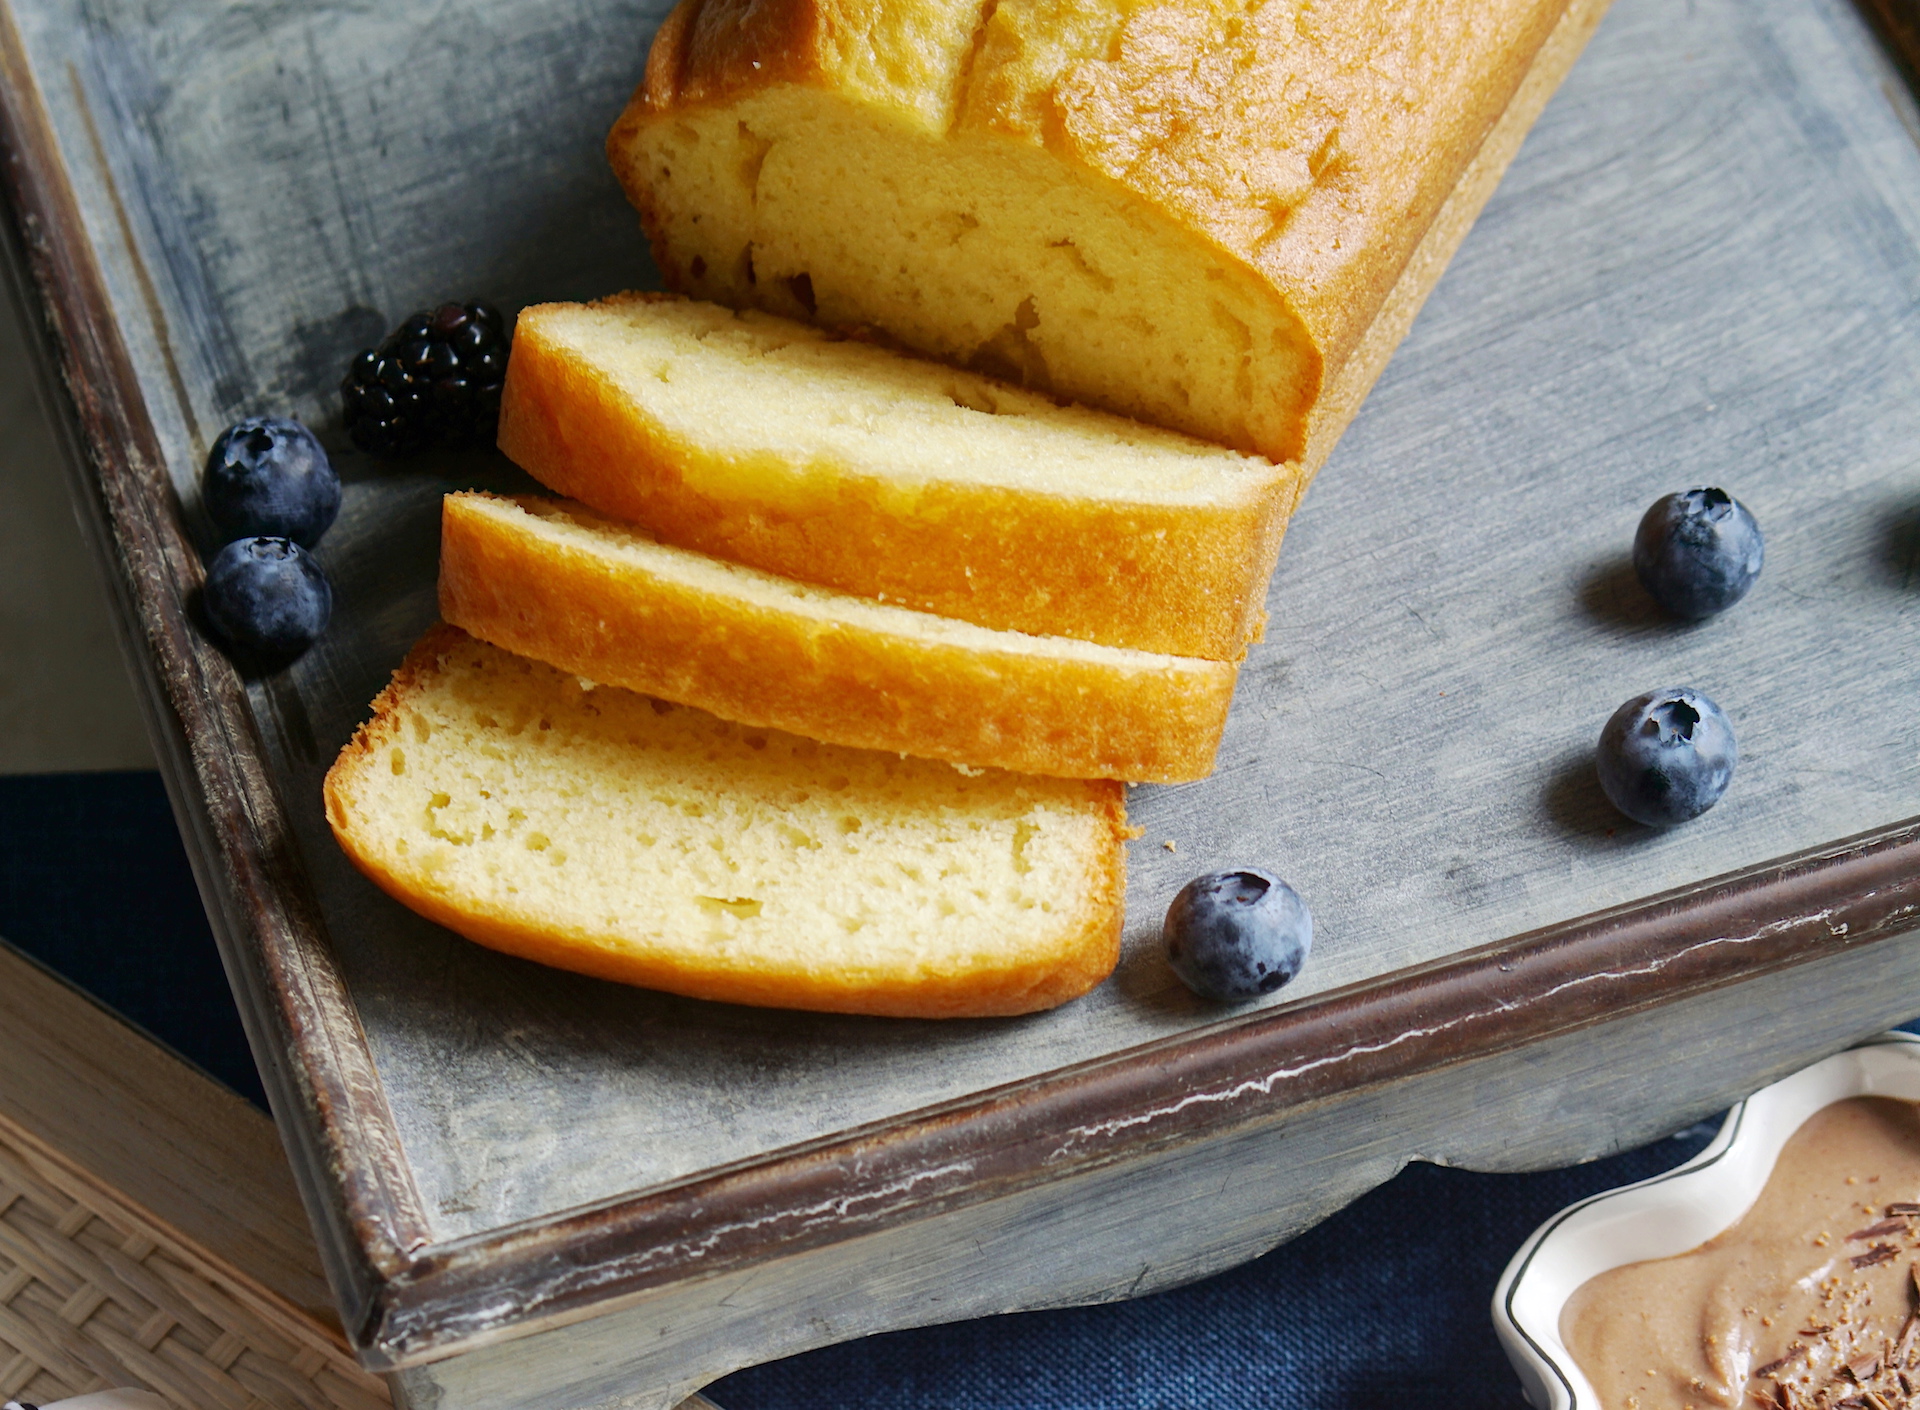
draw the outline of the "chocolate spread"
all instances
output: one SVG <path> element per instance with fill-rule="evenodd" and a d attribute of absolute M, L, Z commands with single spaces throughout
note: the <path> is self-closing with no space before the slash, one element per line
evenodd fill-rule
<path fill-rule="evenodd" d="M 1816 1112 L 1787 1142 L 1757 1201 L 1733 1227 L 1687 1254 L 1623 1266 L 1587 1281 L 1570 1298 L 1560 1319 L 1563 1339 L 1607 1410 L 1706 1410 L 1710 1407 L 1777 1407 L 1781 1410 L 1885 1410 L 1920 1406 L 1920 1317 L 1915 1314 L 1920 1275 L 1920 1106 L 1885 1099 L 1856 1097 Z"/>

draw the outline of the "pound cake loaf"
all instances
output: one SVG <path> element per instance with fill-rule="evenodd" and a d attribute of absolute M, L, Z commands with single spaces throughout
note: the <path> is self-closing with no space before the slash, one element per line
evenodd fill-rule
<path fill-rule="evenodd" d="M 1605 0 L 1292 0 L 1255 6 L 1211 0 L 1116 4 L 1087 0 L 682 0 L 655 38 L 642 85 L 608 139 L 613 167 L 640 213 L 667 284 L 689 294 L 837 325 L 870 324 L 925 353 L 1313 471 L 1322 461 L 1603 10 Z"/>
<path fill-rule="evenodd" d="M 670 546 L 576 504 L 458 492 L 444 500 L 439 596 L 443 617 L 476 637 L 583 677 L 698 707 L 747 725 L 777 728 L 832 743 L 1050 776 L 1172 782 L 1202 778 L 1211 770 L 1238 669 L 1227 663 L 999 631 L 830 591 Z"/>
<path fill-rule="evenodd" d="M 1266 585 L 1298 484 L 1297 470 L 850 339 L 783 318 L 656 294 L 624 294 L 592 304 L 545 304 L 521 310 L 503 392 L 499 446 L 548 487 L 679 546 L 855 594 L 992 627 L 1189 656 L 1236 660 L 1259 631 Z"/>
<path fill-rule="evenodd" d="M 943 763 L 827 746 L 605 686 L 499 650 L 443 625 L 416 646 L 325 780 L 326 815 L 341 846 L 366 875 L 405 905 L 479 943 L 552 966 L 690 996 L 755 1005 L 912 1017 L 1014 1015 L 1055 1006 L 1094 987 L 1117 963 L 1123 880 L 1124 806 L 1120 784 L 962 773 Z"/>

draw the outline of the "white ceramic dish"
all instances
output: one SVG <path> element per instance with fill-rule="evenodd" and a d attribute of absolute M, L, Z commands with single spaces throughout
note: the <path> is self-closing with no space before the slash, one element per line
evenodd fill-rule
<path fill-rule="evenodd" d="M 1735 1223 L 1756 1200 L 1785 1142 L 1813 1113 L 1834 1102 L 1856 1096 L 1882 1096 L 1920 1102 L 1920 1037 L 1890 1032 L 1826 1059 L 1762 1090 L 1731 1109 L 1715 1139 L 1693 1159 L 1669 1172 L 1576 1203 L 1544 1222 L 1515 1254 L 1496 1287 L 1492 1311 L 1497 1332 L 1535 1410 L 1599 1410 L 1599 1397 L 1575 1364 L 1560 1335 L 1560 1313 L 1571 1294 L 1591 1277 L 1624 1264 L 1679 1254 L 1704 1243 Z"/>

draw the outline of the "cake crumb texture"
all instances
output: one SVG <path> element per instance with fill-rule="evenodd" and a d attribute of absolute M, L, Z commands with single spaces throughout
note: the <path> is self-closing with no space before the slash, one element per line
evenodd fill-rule
<path fill-rule="evenodd" d="M 500 448 L 548 487 L 675 544 L 790 577 L 993 627 L 1215 659 L 1238 659 L 1258 633 L 1265 588 L 1299 485 L 1298 470 L 984 377 L 772 315 L 658 294 L 626 293 L 588 304 L 544 304 L 520 311 L 503 397 Z"/>
<path fill-rule="evenodd" d="M 1212 768 L 1238 672 L 1233 664 L 997 630 L 810 586 L 668 545 L 565 500 L 458 493 L 444 500 L 440 584 L 441 615 L 478 638 L 577 674 L 705 709 L 732 721 L 778 728 L 833 743 L 1054 776 L 1172 782 L 1203 778 Z"/>
<path fill-rule="evenodd" d="M 529 661 L 441 625 L 415 647 L 325 780 L 326 815 L 341 845 L 366 875 L 406 905 L 479 943 L 552 966 L 694 997 L 765 1006 L 916 1017 L 1012 1015 L 1052 1007 L 1093 988 L 1117 963 L 1123 884 L 1124 801 L 1120 784 L 1036 778 L 845 748 L 735 723 Z"/>
<path fill-rule="evenodd" d="M 1518 95 L 1570 0 L 1321 0 L 1317 3 L 1107 3 L 1103 0 L 683 0 L 654 39 L 643 85 L 609 136 L 609 157 L 644 223 L 667 284 L 689 294 L 830 324 L 871 324 L 925 353 L 1312 471 L 1331 447 L 1347 408 L 1322 416 L 1323 392 L 1340 382 L 1429 230 Z"/>

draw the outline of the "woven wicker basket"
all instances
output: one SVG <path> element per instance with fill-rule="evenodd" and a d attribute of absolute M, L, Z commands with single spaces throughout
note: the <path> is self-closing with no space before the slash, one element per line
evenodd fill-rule
<path fill-rule="evenodd" d="M 384 1384 L 360 1368 L 339 1340 L 308 1316 L 141 1212 L 19 1127 L 0 1116 L 0 1398 L 43 1403 L 112 1386 L 142 1385 L 183 1410 L 247 1410 L 271 1406 L 293 1410 L 381 1410 L 391 1402 Z"/>

